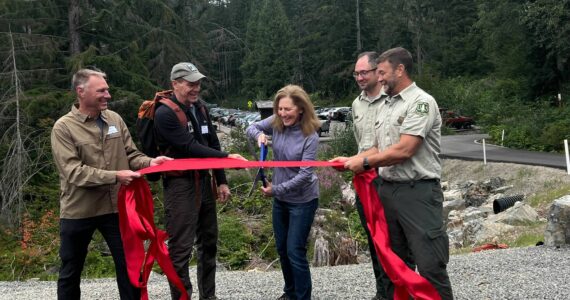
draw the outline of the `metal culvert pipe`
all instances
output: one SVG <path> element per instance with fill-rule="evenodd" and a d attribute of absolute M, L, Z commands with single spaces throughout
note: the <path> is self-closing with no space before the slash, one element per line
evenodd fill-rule
<path fill-rule="evenodd" d="M 516 195 L 512 196 L 501 198 L 494 200 L 493 205 L 493 210 L 495 214 L 497 214 L 509 208 L 514 205 L 517 201 L 521 201 L 524 199 L 524 195 Z"/>

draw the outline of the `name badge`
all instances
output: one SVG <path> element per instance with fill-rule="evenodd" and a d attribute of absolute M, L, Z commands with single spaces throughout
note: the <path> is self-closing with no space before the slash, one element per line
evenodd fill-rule
<path fill-rule="evenodd" d="M 113 125 L 110 125 L 108 129 L 108 131 L 107 135 L 109 135 L 113 134 L 118 133 L 118 132 L 117 128 Z"/>
<path fill-rule="evenodd" d="M 202 134 L 208 134 L 209 132 L 208 127 L 207 125 L 203 125 L 202 124 L 201 129 Z"/>

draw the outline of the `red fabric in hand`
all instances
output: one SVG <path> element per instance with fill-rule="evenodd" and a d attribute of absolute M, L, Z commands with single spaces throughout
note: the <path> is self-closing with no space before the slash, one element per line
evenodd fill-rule
<path fill-rule="evenodd" d="M 148 300 L 148 295 L 147 284 L 155 259 L 167 277 L 182 293 L 180 300 L 190 300 L 182 282 L 178 276 L 170 259 L 168 250 L 165 244 L 167 237 L 166 232 L 157 229 L 154 223 L 154 217 L 153 198 L 148 184 L 144 179 L 140 178 L 132 181 L 130 185 L 126 186 L 121 186 L 118 196 L 118 205 L 121 236 L 126 260 L 128 275 L 131 282 L 135 287 L 141 288 L 141 300 Z M 146 240 L 151 241 L 145 254 L 144 243 Z"/>
<path fill-rule="evenodd" d="M 383 206 L 378 196 L 377 191 L 373 184 L 373 180 L 377 177 L 376 170 L 371 170 L 355 175 L 352 180 L 363 207 L 364 213 L 371 236 L 380 261 L 386 273 L 395 286 L 394 299 L 399 300 L 407 300 L 411 294 L 415 299 L 422 299 L 439 300 L 441 298 L 433 285 L 420 275 L 412 270 L 404 263 L 402 259 L 395 254 L 390 247 L 389 234 Z"/>

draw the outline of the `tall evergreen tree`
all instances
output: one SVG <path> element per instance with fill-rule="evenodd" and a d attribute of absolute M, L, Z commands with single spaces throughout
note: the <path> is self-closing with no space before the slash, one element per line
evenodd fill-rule
<path fill-rule="evenodd" d="M 242 65 L 242 93 L 250 97 L 264 98 L 271 95 L 284 85 L 292 82 L 293 78 L 293 61 L 294 57 L 293 46 L 294 42 L 292 30 L 282 5 L 278 0 L 259 0 L 254 4 L 259 10 L 252 14 L 247 28 L 246 41 L 248 51 Z"/>

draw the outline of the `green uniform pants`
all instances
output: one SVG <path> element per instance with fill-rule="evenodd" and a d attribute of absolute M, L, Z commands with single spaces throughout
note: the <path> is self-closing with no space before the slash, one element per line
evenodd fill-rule
<path fill-rule="evenodd" d="M 386 219 L 390 236 L 391 247 L 396 254 L 405 261 L 410 261 L 410 252 L 417 266 L 418 272 L 435 287 L 443 300 L 453 299 L 452 288 L 446 269 L 449 258 L 449 242 L 442 216 L 443 194 L 439 180 L 423 180 L 403 183 L 399 182 L 391 182 L 383 180 L 379 177 L 375 181 L 380 199 L 384 206 Z M 394 285 L 388 282 L 387 290 L 389 299 L 393 299 Z"/>

